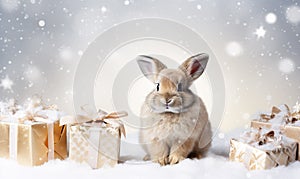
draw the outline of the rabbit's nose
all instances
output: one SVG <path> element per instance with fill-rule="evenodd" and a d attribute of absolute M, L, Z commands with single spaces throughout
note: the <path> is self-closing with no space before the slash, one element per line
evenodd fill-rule
<path fill-rule="evenodd" d="M 170 104 L 173 100 L 171 99 L 167 99 L 166 102 L 166 104 Z"/>
<path fill-rule="evenodd" d="M 173 99 L 163 99 L 163 97 L 160 101 L 161 103 L 165 105 L 169 105 L 173 103 Z"/>

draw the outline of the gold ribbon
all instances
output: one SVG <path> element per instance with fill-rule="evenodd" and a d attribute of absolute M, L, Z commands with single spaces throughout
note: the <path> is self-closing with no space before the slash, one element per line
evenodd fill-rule
<path fill-rule="evenodd" d="M 13 102 L 9 101 L 6 111 L 11 115 L 3 116 L 1 116 L 0 119 L 1 120 L 9 118 L 16 119 L 11 122 L 17 122 L 15 123 L 11 123 L 10 126 L 10 157 L 13 159 L 17 159 L 17 130 L 16 126 L 20 123 L 24 123 L 25 121 L 40 122 L 47 123 L 48 135 L 48 160 L 50 160 L 54 159 L 54 125 L 55 121 L 53 120 L 49 120 L 48 116 L 39 114 L 37 113 L 43 110 L 57 110 L 57 107 L 53 105 L 47 106 L 43 105 L 40 98 L 35 98 L 37 99 L 32 99 L 27 107 L 28 108 L 23 110 L 25 111 L 24 117 L 21 117 L 15 114 L 19 111 L 21 111 L 17 108 L 17 104 L 14 99 Z M 37 108 L 40 107 L 40 109 Z"/>
<path fill-rule="evenodd" d="M 260 128 L 256 131 L 252 131 L 252 130 L 245 133 L 244 136 L 241 137 L 244 139 L 246 139 L 247 143 L 251 145 L 255 143 L 256 143 L 259 145 L 263 145 L 268 143 L 272 143 L 275 147 L 278 146 L 282 145 L 282 141 L 283 142 L 281 134 L 275 136 L 275 132 L 274 130 L 270 130 L 264 133 L 262 133 L 262 128 Z"/>
<path fill-rule="evenodd" d="M 125 117 L 129 114 L 125 111 L 114 112 L 108 113 L 102 110 L 99 110 L 95 118 L 89 116 L 92 114 L 88 115 L 76 115 L 75 117 L 73 116 L 65 116 L 60 119 L 60 125 L 71 124 L 71 125 L 78 124 L 90 124 L 92 125 L 96 123 L 103 123 L 109 126 L 112 126 L 111 121 L 107 120 L 109 119 L 113 119 L 119 126 L 120 131 L 123 136 L 126 137 L 126 133 L 124 125 L 120 119 L 121 117 Z M 87 113 L 86 109 L 85 111 L 84 109 L 83 111 Z"/>
<path fill-rule="evenodd" d="M 286 114 L 282 116 L 282 118 L 286 125 L 287 124 L 292 124 L 299 120 L 300 120 L 300 111 L 297 111 L 291 112 L 289 107 L 287 106 L 289 105 L 284 104 L 285 109 L 287 112 Z M 279 108 L 273 105 L 271 114 L 263 114 L 265 113 L 260 114 L 260 120 L 267 121 L 274 119 L 278 114 L 282 112 L 283 111 Z"/>

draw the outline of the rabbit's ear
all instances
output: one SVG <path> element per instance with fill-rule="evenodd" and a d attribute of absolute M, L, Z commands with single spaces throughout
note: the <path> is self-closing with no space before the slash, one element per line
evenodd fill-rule
<path fill-rule="evenodd" d="M 183 63 L 183 64 L 179 66 L 179 70 L 180 69 L 185 72 L 191 82 L 196 79 L 202 75 L 205 69 L 208 62 L 209 57 L 208 54 L 202 53 L 197 55 L 196 55 L 189 58 L 184 62 Z"/>
<path fill-rule="evenodd" d="M 140 68 L 144 75 L 150 80 L 155 83 L 157 82 L 157 77 L 160 71 L 166 68 L 166 67 L 163 63 L 156 59 L 152 57 L 143 55 L 141 55 L 137 57 L 137 61 Z"/>

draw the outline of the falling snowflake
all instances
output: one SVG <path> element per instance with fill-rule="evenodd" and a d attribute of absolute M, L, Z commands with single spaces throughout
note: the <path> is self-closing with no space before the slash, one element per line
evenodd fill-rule
<path fill-rule="evenodd" d="M 71 60 L 73 56 L 73 53 L 71 48 L 69 47 L 64 47 L 64 46 L 60 48 L 59 51 L 59 55 L 62 60 L 67 61 Z"/>
<path fill-rule="evenodd" d="M 129 0 L 125 0 L 124 3 L 124 5 L 129 5 L 130 3 L 130 1 Z"/>
<path fill-rule="evenodd" d="M 101 12 L 103 13 L 107 12 L 107 8 L 104 6 L 101 7 Z"/>
<path fill-rule="evenodd" d="M 293 108 L 293 112 L 297 113 L 300 112 L 300 103 L 297 101 L 295 106 Z"/>
<path fill-rule="evenodd" d="M 17 10 L 18 10 L 20 3 L 18 0 L 1 0 L 1 5 L 3 9 L 9 12 L 11 12 Z"/>
<path fill-rule="evenodd" d="M 0 86 L 5 90 L 12 90 L 11 87 L 12 89 L 12 85 L 14 85 L 13 81 L 7 76 L 3 79 L 1 79 L 1 81 Z"/>
<path fill-rule="evenodd" d="M 39 28 L 40 27 L 44 27 L 46 24 L 45 20 L 42 20 L 42 19 L 38 21 Z"/>
<path fill-rule="evenodd" d="M 225 135 L 224 133 L 219 133 L 218 136 L 220 139 L 224 139 Z"/>
<path fill-rule="evenodd" d="M 295 70 L 295 66 L 293 61 L 290 59 L 286 58 L 281 60 L 280 61 L 278 64 L 278 68 L 281 72 L 285 74 L 289 74 L 293 72 Z"/>
<path fill-rule="evenodd" d="M 300 7 L 298 6 L 291 6 L 287 8 L 286 13 L 286 18 L 290 23 L 294 24 L 298 24 L 300 21 Z"/>
<path fill-rule="evenodd" d="M 84 55 L 83 54 L 83 51 L 80 50 L 76 53 L 80 56 Z"/>
<path fill-rule="evenodd" d="M 196 6 L 198 10 L 201 10 L 202 8 L 203 7 L 199 4 Z"/>
<path fill-rule="evenodd" d="M 243 49 L 241 45 L 237 42 L 233 41 L 231 42 L 229 42 L 226 46 L 226 51 L 228 55 L 235 57 L 239 56 L 243 53 Z"/>
<path fill-rule="evenodd" d="M 38 67 L 34 66 L 29 66 L 24 72 L 24 74 L 26 78 L 30 83 L 31 85 L 34 82 L 36 82 L 40 80 L 42 74 Z"/>
<path fill-rule="evenodd" d="M 274 24 L 276 22 L 277 18 L 277 16 L 273 13 L 268 13 L 265 17 L 265 21 L 270 24 Z"/>
<path fill-rule="evenodd" d="M 257 37 L 257 39 L 264 38 L 264 37 L 266 33 L 266 30 L 262 27 L 264 26 L 261 26 L 257 29 L 256 30 L 254 33 Z"/>

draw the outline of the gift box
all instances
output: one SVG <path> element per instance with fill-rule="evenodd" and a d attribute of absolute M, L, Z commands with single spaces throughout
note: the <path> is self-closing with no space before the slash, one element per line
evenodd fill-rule
<path fill-rule="evenodd" d="M 293 108 L 292 112 L 289 107 L 286 105 L 282 105 L 277 107 L 275 106 L 273 107 L 271 112 L 269 113 L 262 113 L 258 115 L 259 116 L 255 119 L 251 121 L 251 127 L 258 129 L 258 128 L 262 127 L 270 129 L 277 129 L 281 131 L 281 133 L 288 137 L 293 139 L 300 144 L 300 106 L 298 102 Z M 298 148 L 297 156 L 297 160 L 300 160 L 300 151 Z"/>
<path fill-rule="evenodd" d="M 14 104 L 5 103 L 1 102 L 0 107 L 0 157 L 16 160 L 20 164 L 30 166 L 40 165 L 52 159 L 63 159 L 67 157 L 66 134 L 66 126 L 59 126 L 59 118 L 60 112 L 53 106 L 45 106 L 39 100 L 37 101 L 32 100 L 23 106 L 19 106 L 14 103 Z"/>
<path fill-rule="evenodd" d="M 231 139 L 230 144 L 230 152 L 229 157 L 230 161 L 234 161 L 241 162 L 245 165 L 247 169 L 252 170 L 257 170 L 270 169 L 277 166 L 282 165 L 287 165 L 291 162 L 296 160 L 297 151 L 298 147 L 297 143 L 292 140 L 280 135 L 275 136 L 274 131 L 270 131 L 261 135 L 261 131 L 256 132 L 250 131 L 245 135 L 238 140 L 236 139 Z"/>
<path fill-rule="evenodd" d="M 116 112 L 108 114 L 102 111 L 98 113 L 97 117 L 93 118 L 88 115 L 78 115 L 75 117 L 70 116 L 62 118 L 61 124 L 68 124 L 69 134 L 69 159 L 81 163 L 85 163 L 89 164 L 92 168 L 96 169 L 105 166 L 115 166 L 118 162 L 120 151 L 120 144 L 121 134 L 125 135 L 124 125 L 122 123 L 119 119 L 121 117 L 127 116 L 127 112 Z"/>

